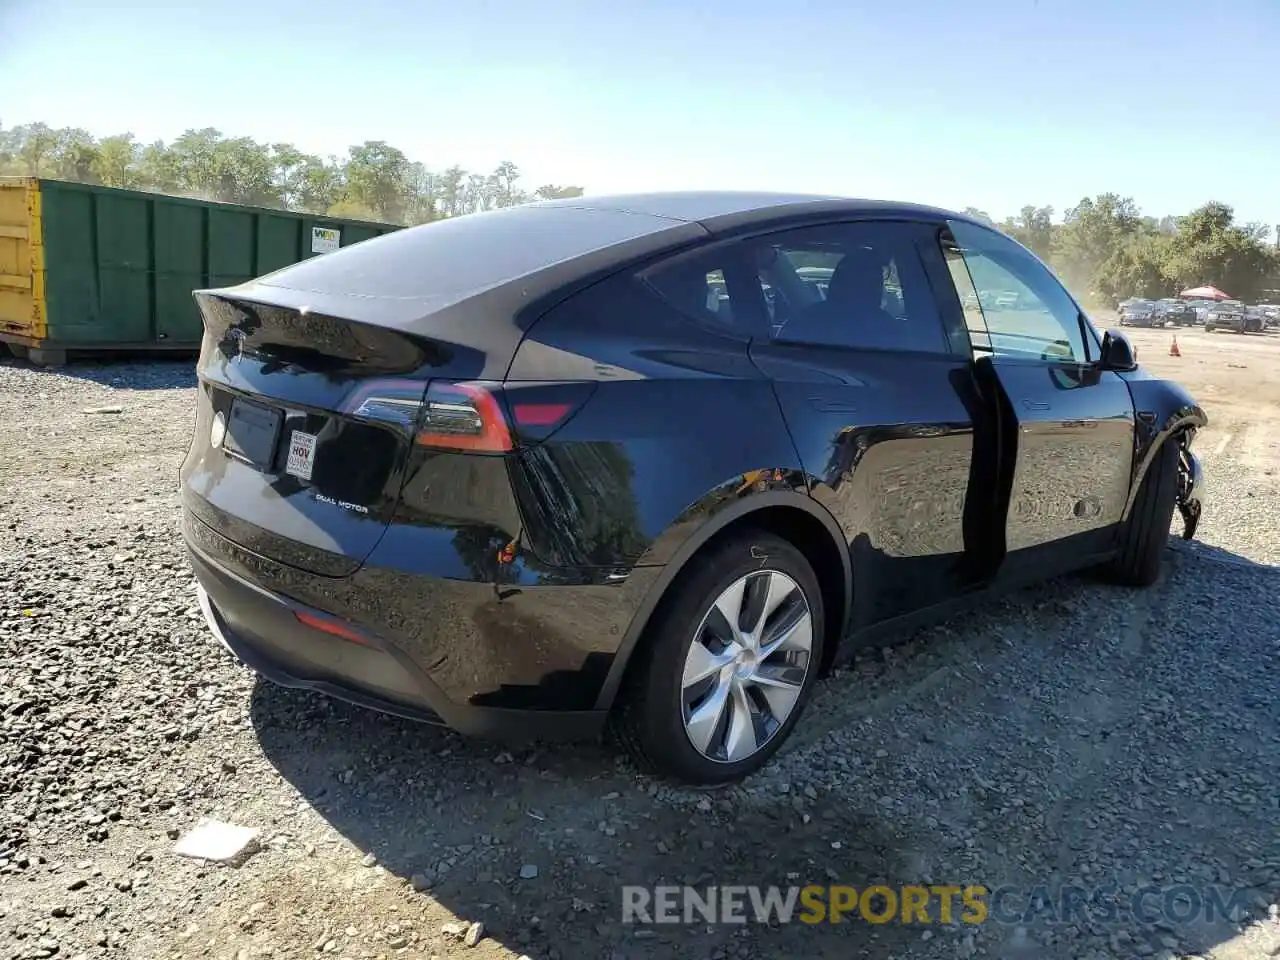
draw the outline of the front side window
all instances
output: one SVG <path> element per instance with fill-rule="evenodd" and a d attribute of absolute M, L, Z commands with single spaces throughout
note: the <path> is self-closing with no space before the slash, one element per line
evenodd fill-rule
<path fill-rule="evenodd" d="M 912 224 L 868 221 L 863 223 L 835 224 L 796 229 L 751 241 L 750 255 L 770 318 L 772 336 L 774 340 L 837 347 L 947 353 L 950 348 L 915 241 L 918 230 Z"/>
<path fill-rule="evenodd" d="M 1089 359 L 1081 311 L 1054 275 L 1022 247 L 993 231 L 962 222 L 949 223 L 954 242 L 944 241 L 944 254 L 964 312 L 971 341 L 976 352 L 1021 359 L 1085 362 Z"/>

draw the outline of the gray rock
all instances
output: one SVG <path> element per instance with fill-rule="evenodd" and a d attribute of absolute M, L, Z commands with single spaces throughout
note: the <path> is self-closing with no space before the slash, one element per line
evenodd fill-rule
<path fill-rule="evenodd" d="M 435 880 L 434 874 L 428 870 L 414 873 L 410 878 L 413 889 L 418 892 L 424 892 L 430 889 L 434 886 Z"/>

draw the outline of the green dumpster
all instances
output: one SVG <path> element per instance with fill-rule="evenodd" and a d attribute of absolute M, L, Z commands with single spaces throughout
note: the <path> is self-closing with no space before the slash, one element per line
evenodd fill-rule
<path fill-rule="evenodd" d="M 39 363 L 62 363 L 68 353 L 101 350 L 196 350 L 203 327 L 191 290 L 236 284 L 308 258 L 401 228 L 394 226 L 59 181 L 27 178 L 0 178 L 0 342 Z"/>

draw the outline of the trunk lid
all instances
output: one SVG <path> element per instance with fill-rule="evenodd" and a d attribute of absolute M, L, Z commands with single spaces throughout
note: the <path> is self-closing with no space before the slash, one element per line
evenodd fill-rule
<path fill-rule="evenodd" d="M 445 345 L 401 331 L 312 313 L 307 310 L 240 299 L 229 293 L 200 292 L 196 295 L 206 326 L 198 367 L 199 391 L 196 431 L 182 470 L 183 502 L 198 517 L 231 540 L 256 554 L 322 575 L 340 577 L 354 572 L 382 538 L 396 507 L 428 376 L 447 368 L 451 352 Z"/>

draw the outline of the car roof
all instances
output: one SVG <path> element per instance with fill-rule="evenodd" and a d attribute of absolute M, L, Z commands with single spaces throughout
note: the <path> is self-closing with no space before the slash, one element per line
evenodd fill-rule
<path fill-rule="evenodd" d="M 639 214 L 682 222 L 696 222 L 713 231 L 738 226 L 750 226 L 754 221 L 762 224 L 791 215 L 836 213 L 852 215 L 889 216 L 899 215 L 934 220 L 943 218 L 970 221 L 967 216 L 936 207 L 899 201 L 865 199 L 835 195 L 785 192 L 704 190 L 700 191 L 673 191 L 592 196 L 545 201 L 529 206 L 546 208 L 551 207 Z"/>
<path fill-rule="evenodd" d="M 228 297 L 352 319 L 465 344 L 477 340 L 478 324 L 493 328 L 496 336 L 487 336 L 485 350 L 501 354 L 546 307 L 573 288 L 625 265 L 713 239 L 727 231 L 796 227 L 812 218 L 859 217 L 972 220 L 960 215 L 922 205 L 793 193 L 689 191 L 572 198 L 537 202 L 451 218 L 393 232 L 282 268 L 238 287 L 209 292 Z M 497 337 L 493 318 L 514 318 L 506 324 L 507 336 Z"/>
<path fill-rule="evenodd" d="M 540 273 L 543 282 L 523 287 L 523 300 L 572 278 L 736 228 L 784 224 L 791 217 L 831 215 L 907 216 L 934 220 L 962 216 L 922 205 L 795 193 L 688 191 L 571 198 L 538 202 L 442 220 L 395 232 L 286 267 L 254 282 L 260 293 L 293 291 L 313 309 L 341 311 L 358 300 L 364 314 L 374 313 L 389 321 L 409 322 L 501 285 L 513 284 Z"/>

